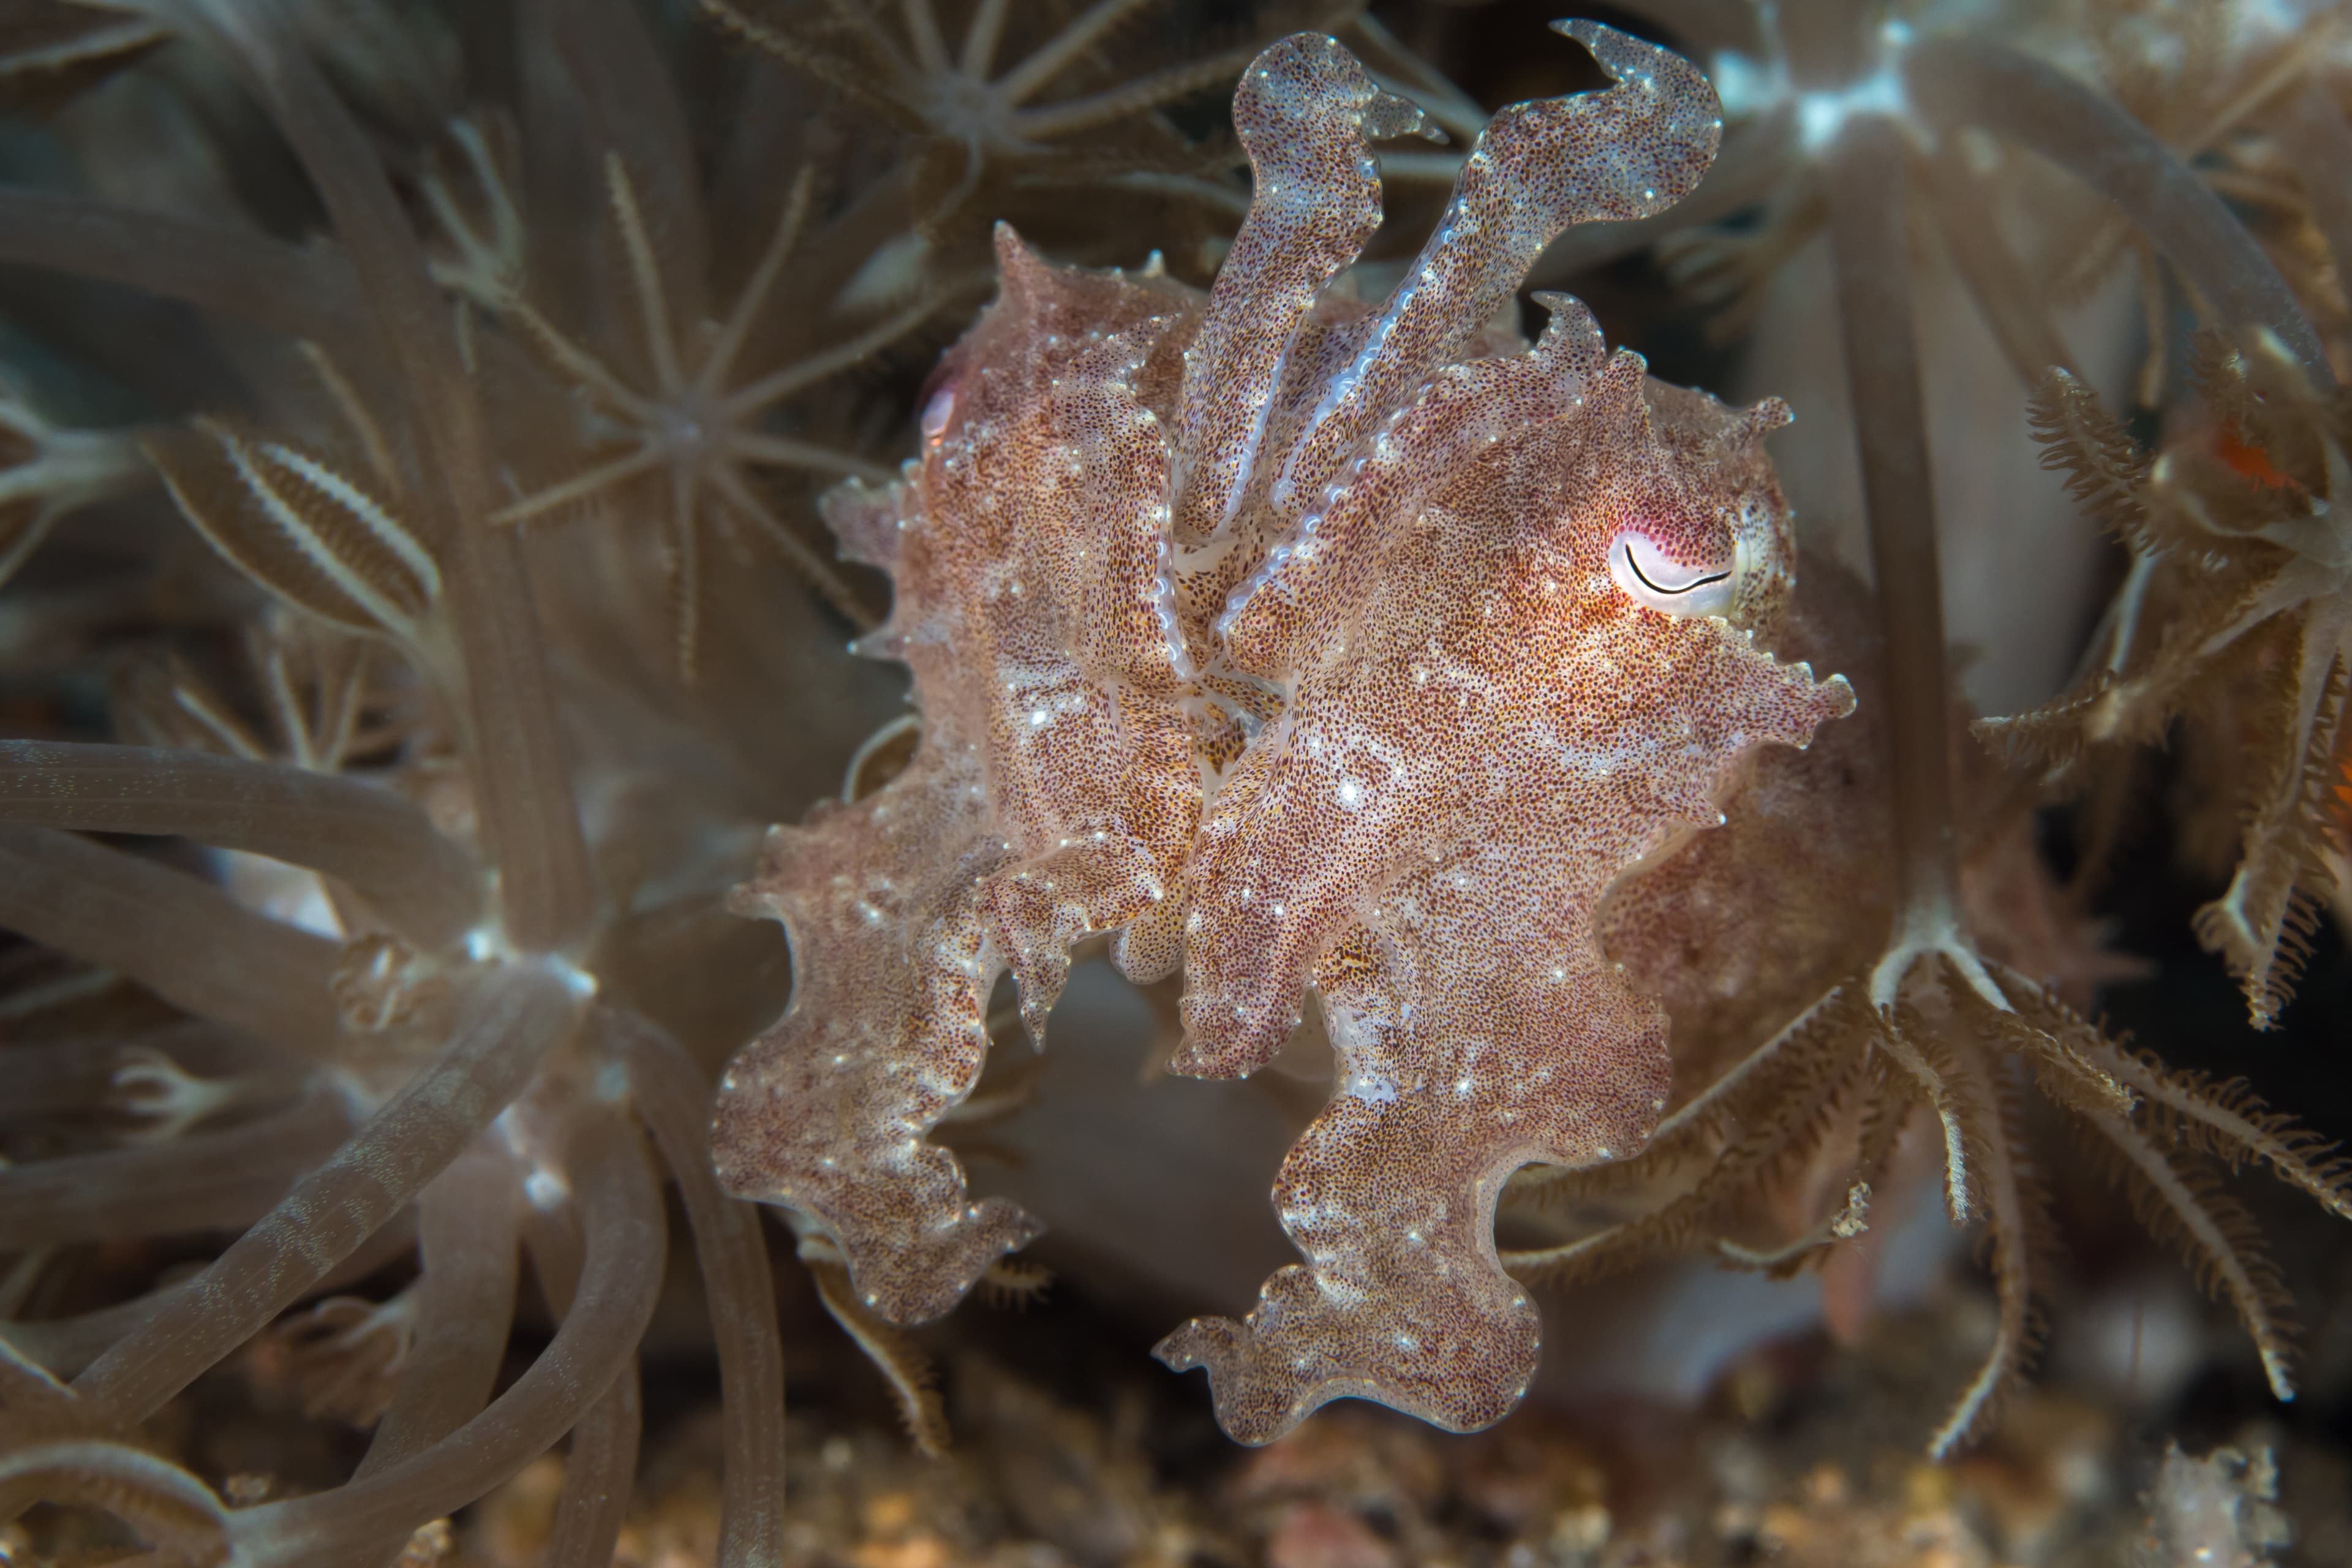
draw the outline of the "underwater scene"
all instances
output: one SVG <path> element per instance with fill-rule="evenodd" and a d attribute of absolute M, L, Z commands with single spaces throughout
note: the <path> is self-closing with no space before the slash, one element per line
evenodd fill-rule
<path fill-rule="evenodd" d="M 2352 1562 L 2352 6 L 2342 0 L 0 0 L 0 1568 L 2246 1568 Z"/>

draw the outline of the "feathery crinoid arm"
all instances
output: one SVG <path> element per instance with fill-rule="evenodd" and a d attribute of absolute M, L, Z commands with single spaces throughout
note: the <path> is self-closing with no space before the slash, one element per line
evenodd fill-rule
<path fill-rule="evenodd" d="M 1650 384 L 1637 355 L 1608 354 L 1588 311 L 1564 300 L 1535 350 L 1446 367 L 1508 297 L 1535 250 L 1568 222 L 1662 205 L 1694 184 L 1714 146 L 1714 97 L 1686 64 L 1602 29 L 1581 36 L 1621 83 L 1606 93 L 1522 108 L 1473 162 L 1440 235 L 1389 303 L 1318 348 L 1328 377 L 1275 463 L 1311 479 L 1260 566 L 1234 590 L 1214 626 L 1223 668 L 1285 689 L 1290 700 L 1220 782 L 1188 867 L 1184 1072 L 1242 1077 L 1279 1050 L 1310 982 L 1319 994 L 1339 1059 L 1334 1099 L 1284 1162 L 1276 1208 L 1307 1262 L 1276 1272 L 1246 1320 L 1195 1319 L 1159 1348 L 1171 1366 L 1208 1369 L 1222 1425 L 1238 1441 L 1268 1442 L 1331 1398 L 1369 1396 L 1455 1431 L 1491 1424 L 1521 1396 L 1538 1359 L 1538 1313 L 1496 1260 L 1491 1224 L 1501 1183 L 1530 1161 L 1587 1165 L 1640 1147 L 1667 1089 L 1664 1015 L 1599 950 L 1593 911 L 1612 881 L 1694 827 L 1715 824 L 1717 780 L 1740 753 L 1760 743 L 1802 744 L 1852 697 L 1755 648 L 1750 633 L 1776 615 L 1789 583 L 1787 515 L 1759 443 L 1786 416 L 1777 404 L 1738 415 L 1703 396 Z"/>
<path fill-rule="evenodd" d="M 772 834 L 761 874 L 738 896 L 741 911 L 782 920 L 792 941 L 796 987 L 789 1012 L 731 1064 L 719 1099 L 714 1153 L 731 1191 L 793 1208 L 838 1247 L 859 1300 L 884 1319 L 908 1324 L 944 1315 L 1002 1256 L 1039 1234 L 1038 1223 L 1003 1199 L 973 1203 L 954 1156 L 927 1141 L 929 1130 L 971 1090 L 985 1059 L 987 994 L 1008 964 L 1021 984 L 1024 1016 L 1036 1037 L 1066 974 L 1068 945 L 1091 931 L 1118 929 L 1171 895 L 1199 816 L 1200 784 L 1157 605 L 1169 460 L 1149 388 L 1173 386 L 1172 354 L 1198 296 L 1151 273 L 1133 278 L 1050 268 L 1003 231 L 1001 297 L 944 364 L 923 419 L 924 451 L 901 482 L 879 490 L 853 483 L 828 497 L 826 515 L 848 554 L 890 572 L 897 593 L 893 616 L 860 649 L 910 665 L 924 736 L 907 769 L 871 796 Z"/>

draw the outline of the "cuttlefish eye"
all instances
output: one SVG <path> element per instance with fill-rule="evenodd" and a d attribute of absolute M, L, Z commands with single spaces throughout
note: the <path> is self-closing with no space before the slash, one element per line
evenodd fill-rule
<path fill-rule="evenodd" d="M 1724 615 L 1729 611 L 1734 595 L 1736 570 L 1732 560 L 1694 567 L 1670 560 L 1647 535 L 1629 530 L 1614 538 L 1607 553 L 1612 579 L 1629 596 L 1644 606 L 1673 616 Z"/>
<path fill-rule="evenodd" d="M 923 409 L 919 423 L 921 435 L 927 445 L 936 445 L 943 437 L 954 411 L 956 386 L 951 381 L 941 384 L 931 394 Z"/>

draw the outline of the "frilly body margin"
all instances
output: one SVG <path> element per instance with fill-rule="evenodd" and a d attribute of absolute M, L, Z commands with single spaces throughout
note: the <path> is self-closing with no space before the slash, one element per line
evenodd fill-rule
<path fill-rule="evenodd" d="M 1587 311 L 1564 299 L 1536 350 L 1500 353 L 1492 324 L 1542 248 L 1570 223 L 1648 216 L 1685 195 L 1713 159 L 1720 111 L 1706 79 L 1677 57 L 1592 23 L 1565 23 L 1616 85 L 1501 112 L 1473 151 L 1437 232 L 1388 299 L 1368 310 L 1325 295 L 1381 220 L 1372 141 L 1421 128 L 1335 41 L 1305 34 L 1272 47 L 1244 74 L 1234 116 L 1258 178 L 1250 215 L 1208 300 L 1161 277 L 1053 268 L 1001 234 L 1002 296 L 941 368 L 919 458 L 898 486 L 836 490 L 825 510 L 847 553 L 891 572 L 898 607 L 861 650 L 911 665 L 925 737 L 908 770 L 873 796 L 779 831 L 740 907 L 788 925 L 797 983 L 787 1016 L 737 1059 L 720 1095 L 715 1147 L 730 1188 L 789 1206 L 839 1244 L 868 1307 L 899 1322 L 937 1317 L 1038 1225 L 1012 1205 L 971 1202 L 960 1167 L 924 1136 L 978 1079 L 987 989 L 1010 963 L 1032 1031 L 1041 1031 L 1074 940 L 1109 930 L 1130 973 L 1187 966 L 1185 1071 L 1237 1077 L 1264 1063 L 1314 985 L 1340 1057 L 1339 1091 L 1282 1165 L 1276 1200 L 1306 1263 L 1278 1271 L 1246 1320 L 1197 1319 L 1162 1344 L 1171 1365 L 1206 1367 L 1228 1433 L 1264 1443 L 1331 1397 L 1371 1396 L 1457 1431 L 1490 1424 L 1521 1396 L 1540 1342 L 1534 1307 L 1497 1265 L 1490 1227 L 1500 1183 L 1520 1163 L 1605 1160 L 1640 1146 L 1664 1095 L 1664 1016 L 1601 956 L 1591 914 L 1609 882 L 1674 833 L 1713 823 L 1717 778 L 1748 747 L 1803 742 L 1850 699 L 1751 646 L 1787 586 L 1787 513 L 1754 438 L 1770 424 L 1646 382 L 1638 357 L 1608 353 Z M 1631 526 L 1683 557 L 1758 562 L 1731 623 L 1659 615 L 1611 592 L 1606 551 Z M 1237 700 L 1274 706 L 1264 725 L 1213 719 Z"/>

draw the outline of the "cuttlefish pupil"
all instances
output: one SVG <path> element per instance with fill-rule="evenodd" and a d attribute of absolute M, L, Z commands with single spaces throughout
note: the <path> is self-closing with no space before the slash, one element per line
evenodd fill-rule
<path fill-rule="evenodd" d="M 1638 603 L 1661 613 L 1681 616 L 1726 614 L 1733 598 L 1736 562 L 1692 565 L 1672 560 L 1644 533 L 1628 531 L 1612 542 L 1608 556 L 1612 578 L 1620 589 Z"/>

